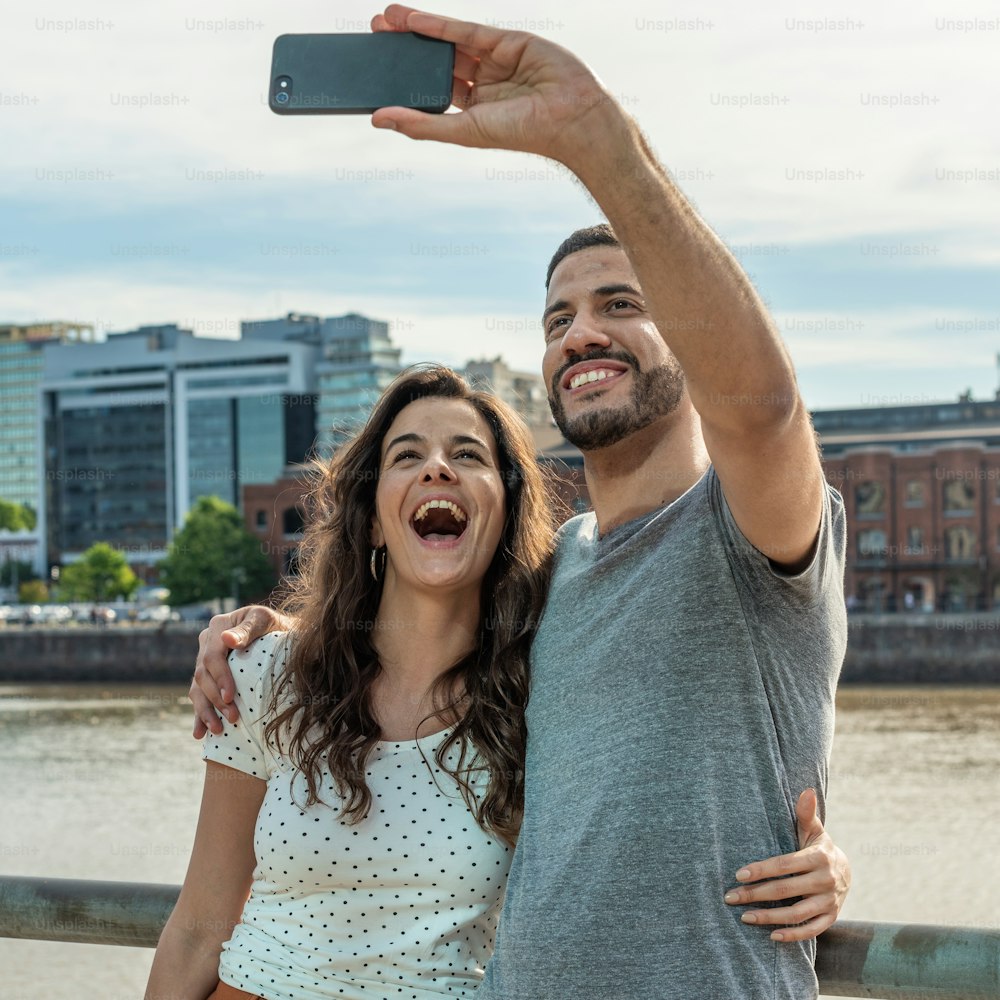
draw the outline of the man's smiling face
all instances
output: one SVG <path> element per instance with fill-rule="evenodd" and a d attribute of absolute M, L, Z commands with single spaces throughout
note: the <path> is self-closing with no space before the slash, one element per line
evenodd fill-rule
<path fill-rule="evenodd" d="M 546 346 L 542 366 L 554 419 L 566 438 L 585 452 L 611 446 L 675 410 L 684 393 L 684 375 L 649 316 L 635 275 L 624 251 L 616 247 L 596 246 L 567 255 L 555 268 L 550 282 L 543 321 Z"/>

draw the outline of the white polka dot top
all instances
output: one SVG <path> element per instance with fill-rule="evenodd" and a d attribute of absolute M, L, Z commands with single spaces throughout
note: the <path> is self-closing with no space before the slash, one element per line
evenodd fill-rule
<path fill-rule="evenodd" d="M 321 786 L 321 803 L 303 810 L 308 790 L 303 775 L 264 744 L 263 729 L 273 681 L 284 665 L 286 644 L 281 633 L 271 633 L 230 657 L 241 721 L 204 741 L 203 757 L 264 779 L 268 784 L 254 832 L 256 863 L 251 894 L 220 960 L 220 978 L 226 983 L 269 1000 L 376 1000 L 395 997 L 410 1000 L 473 996 L 490 954 L 511 856 L 510 848 L 481 831 L 453 779 L 439 769 L 433 754 L 447 733 L 438 733 L 415 741 L 377 744 L 365 772 L 374 801 L 367 817 L 352 826 L 338 818 L 340 800 L 329 775 Z M 478 795 L 483 793 L 485 774 L 470 782 Z M 448 763 L 454 766 L 458 751 L 452 751 Z"/>

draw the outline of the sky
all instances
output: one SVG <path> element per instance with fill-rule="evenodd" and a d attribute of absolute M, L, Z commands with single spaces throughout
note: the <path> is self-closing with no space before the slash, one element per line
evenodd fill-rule
<path fill-rule="evenodd" d="M 241 319 L 271 318 L 293 311 L 335 316 L 352 311 L 387 321 L 406 362 L 502 356 L 517 369 L 537 371 L 542 353 L 541 315 L 546 261 L 566 234 L 601 217 L 583 187 L 558 164 L 525 154 L 418 143 L 371 127 L 368 116 L 279 117 L 266 108 L 272 40 L 281 33 L 366 31 L 375 7 L 355 2 L 235 3 L 142 5 L 106 0 L 81 5 L 57 0 L 6 13 L 0 56 L 0 322 L 79 321 L 105 332 L 172 321 L 204 335 L 236 337 Z M 583 57 L 640 125 L 677 182 L 751 275 L 788 345 L 809 407 L 874 406 L 994 396 L 1000 347 L 1000 138 L 995 123 L 1000 87 L 993 65 L 1000 40 L 1000 13 L 989 2 L 852 4 L 699 2 L 530 3 L 442 3 L 441 13 L 547 35 Z"/>

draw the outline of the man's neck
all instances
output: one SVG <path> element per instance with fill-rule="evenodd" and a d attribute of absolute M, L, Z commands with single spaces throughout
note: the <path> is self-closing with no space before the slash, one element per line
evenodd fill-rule
<path fill-rule="evenodd" d="M 686 396 L 676 411 L 610 447 L 584 453 L 585 475 L 600 535 L 675 500 L 694 485 L 704 474 L 710 462 L 702 435 L 700 419 Z"/>

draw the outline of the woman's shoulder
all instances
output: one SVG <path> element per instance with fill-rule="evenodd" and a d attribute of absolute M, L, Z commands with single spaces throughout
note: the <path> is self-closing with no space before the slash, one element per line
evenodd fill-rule
<path fill-rule="evenodd" d="M 290 633 L 282 631 L 272 631 L 253 641 L 244 649 L 231 651 L 229 655 L 229 666 L 239 696 L 263 700 L 268 696 L 283 673 L 288 656 L 290 644 Z"/>

